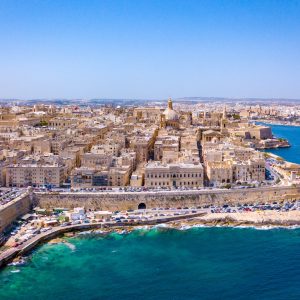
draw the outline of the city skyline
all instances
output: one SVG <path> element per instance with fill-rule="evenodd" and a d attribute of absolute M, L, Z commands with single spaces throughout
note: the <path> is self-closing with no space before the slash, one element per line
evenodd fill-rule
<path fill-rule="evenodd" d="M 11 99 L 103 98 L 112 99 L 167 99 L 170 95 L 174 98 L 197 96 L 235 98 L 283 98 L 300 99 L 300 89 L 297 83 L 300 73 L 299 61 L 300 27 L 300 1 L 218 1 L 129 1 L 100 2 L 94 1 L 85 2 L 79 1 L 48 2 L 30 1 L 1 1 L 0 6 L 0 18 L 2 45 L 0 52 L 0 62 L 2 69 L 0 76 L 0 98 Z"/>

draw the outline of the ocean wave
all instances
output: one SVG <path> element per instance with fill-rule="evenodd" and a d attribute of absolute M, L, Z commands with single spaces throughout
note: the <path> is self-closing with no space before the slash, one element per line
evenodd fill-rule
<path fill-rule="evenodd" d="M 88 236 L 99 235 L 103 235 L 109 237 L 114 237 L 118 239 L 122 236 L 128 235 L 143 234 L 154 234 L 165 231 L 171 230 L 186 231 L 190 230 L 194 230 L 198 228 L 206 228 L 210 229 L 215 228 L 241 229 L 266 230 L 279 230 L 277 229 L 293 230 L 300 229 L 300 225 L 283 226 L 277 225 L 261 225 L 257 224 L 247 225 L 234 225 L 218 224 L 214 225 L 198 224 L 184 224 L 175 226 L 171 224 L 164 223 L 160 224 L 150 226 L 152 225 L 137 226 L 129 230 L 125 229 L 124 230 L 112 231 L 108 232 L 100 230 L 92 231 L 88 231 L 80 233 L 81 237 Z"/>

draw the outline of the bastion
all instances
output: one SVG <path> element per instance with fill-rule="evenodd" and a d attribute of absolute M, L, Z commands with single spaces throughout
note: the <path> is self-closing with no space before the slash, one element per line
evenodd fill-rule
<path fill-rule="evenodd" d="M 48 208 L 61 207 L 65 208 L 84 207 L 88 209 L 108 210 L 112 211 L 117 210 L 124 210 L 142 208 L 148 208 L 161 207 L 165 208 L 178 207 L 194 207 L 208 205 L 222 205 L 227 204 L 231 205 L 244 204 L 280 202 L 287 200 L 296 200 L 300 198 L 300 187 L 284 186 L 266 187 L 242 189 L 222 189 L 202 190 L 182 191 L 136 192 L 122 192 L 118 193 L 114 192 L 51 192 L 44 193 L 40 192 L 34 192 L 33 197 L 34 205 L 43 208 Z"/>
<path fill-rule="evenodd" d="M 32 205 L 32 201 L 29 192 L 26 192 L 15 199 L 4 205 L 0 207 L 0 233 L 4 231 L 11 223 L 19 217 L 29 212 Z"/>

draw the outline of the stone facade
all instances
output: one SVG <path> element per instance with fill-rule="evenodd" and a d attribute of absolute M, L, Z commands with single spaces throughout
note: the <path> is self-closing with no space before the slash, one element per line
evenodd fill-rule
<path fill-rule="evenodd" d="M 0 211 L 0 233 L 4 231 L 11 223 L 19 217 L 29 212 L 29 211 L 31 207 L 31 201 L 30 197 L 28 193 L 25 193 L 25 194 L 8 203 L 5 205 L 1 206 Z"/>

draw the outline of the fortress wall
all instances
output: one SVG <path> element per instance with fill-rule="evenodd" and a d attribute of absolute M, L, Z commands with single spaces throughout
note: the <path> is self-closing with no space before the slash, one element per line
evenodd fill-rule
<path fill-rule="evenodd" d="M 30 197 L 28 193 L 25 193 L 19 197 L 3 206 L 0 209 L 0 233 L 4 231 L 4 229 L 8 227 L 11 223 L 19 217 L 29 212 L 31 207 L 31 201 Z"/>
<path fill-rule="evenodd" d="M 254 203 L 262 203 L 278 201 L 300 199 L 300 187 L 269 187 L 267 188 L 253 188 L 249 189 L 194 191 L 151 192 L 123 193 L 43 193 L 34 193 L 34 199 L 35 205 L 45 208 L 61 207 L 68 208 L 72 208 L 82 206 L 88 209 L 111 210 L 118 210 L 137 209 L 140 203 L 145 203 L 147 208 L 162 207 L 194 207 L 212 204 L 216 205 Z"/>

